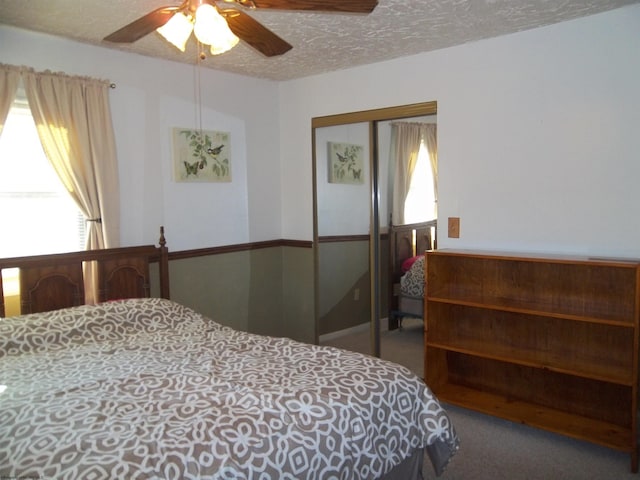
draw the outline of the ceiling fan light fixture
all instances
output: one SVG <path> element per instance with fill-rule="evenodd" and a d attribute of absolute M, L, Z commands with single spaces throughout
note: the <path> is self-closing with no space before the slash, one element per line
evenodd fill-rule
<path fill-rule="evenodd" d="M 217 37 L 214 43 L 211 44 L 211 48 L 210 50 L 212 55 L 218 55 L 223 53 L 233 48 L 239 42 L 239 38 L 230 30 L 228 26 L 225 21 L 226 29 L 220 29 L 217 33 Z"/>
<path fill-rule="evenodd" d="M 220 19 L 224 20 L 213 6 L 205 3 L 200 5 L 195 12 L 195 18 L 194 33 L 199 42 L 210 46 L 215 40 L 216 30 L 218 27 Z"/>
<path fill-rule="evenodd" d="M 209 4 L 203 3 L 196 9 L 195 18 L 194 33 L 199 42 L 210 46 L 212 55 L 217 55 L 225 52 L 231 49 L 239 42 L 239 38 L 232 32 L 223 16 L 219 13 L 215 7 Z"/>
<path fill-rule="evenodd" d="M 190 36 L 194 26 L 190 17 L 181 12 L 176 12 L 166 24 L 155 30 L 164 37 L 168 42 L 172 44 L 181 51 L 185 52 L 187 42 Z"/>

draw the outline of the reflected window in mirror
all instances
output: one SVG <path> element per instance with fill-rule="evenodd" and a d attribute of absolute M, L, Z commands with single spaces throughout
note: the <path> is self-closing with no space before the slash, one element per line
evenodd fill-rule
<path fill-rule="evenodd" d="M 390 195 L 393 199 L 391 217 L 393 225 L 404 225 L 433 220 L 437 217 L 436 207 L 437 203 L 437 126 L 434 115 L 429 121 L 391 122 L 390 175 L 394 180 L 389 184 L 391 188 Z"/>
<path fill-rule="evenodd" d="M 435 191 L 434 187 L 435 181 L 433 171 L 430 164 L 430 158 L 428 148 L 423 140 L 420 147 L 415 167 L 411 177 L 410 186 L 404 205 L 404 215 L 405 223 L 410 224 L 433 220 L 437 218 Z"/>

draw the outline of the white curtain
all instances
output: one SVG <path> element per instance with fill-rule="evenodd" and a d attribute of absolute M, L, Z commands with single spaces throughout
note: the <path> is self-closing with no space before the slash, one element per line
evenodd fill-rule
<path fill-rule="evenodd" d="M 429 151 L 431 167 L 433 173 L 435 198 L 437 202 L 437 135 L 436 124 L 427 123 L 395 122 L 391 124 L 391 165 L 394 165 L 393 178 L 392 213 L 392 224 L 397 225 L 405 224 L 404 206 L 411 183 L 411 179 L 417 162 L 421 142 L 424 141 Z"/>
<path fill-rule="evenodd" d="M 12 104 L 15 98 L 20 79 L 20 68 L 11 66 L 0 64 L 0 135 Z"/>
<path fill-rule="evenodd" d="M 13 101 L 19 80 L 22 79 L 30 109 L 45 153 L 63 184 L 87 220 L 88 226 L 86 249 L 110 248 L 119 246 L 120 225 L 119 182 L 115 144 L 108 94 L 110 86 L 108 82 L 84 77 L 70 76 L 60 73 L 44 72 L 38 73 L 29 68 L 0 65 L 0 117 L 2 126 Z M 95 266 L 87 265 L 85 271 L 85 284 L 86 302 L 90 303 L 98 298 Z"/>
<path fill-rule="evenodd" d="M 88 221 L 87 249 L 95 249 L 116 247 L 119 243 L 119 186 L 116 152 L 108 98 L 109 83 L 103 81 L 81 77 L 71 77 L 63 74 L 47 72 L 41 73 L 25 70 L 23 76 L 26 94 L 44 151 L 64 185 Z"/>
<path fill-rule="evenodd" d="M 423 131 L 423 139 L 428 150 L 430 159 L 430 163 L 432 171 L 433 186 L 434 192 L 434 199 L 436 206 L 438 201 L 438 183 L 437 181 L 438 177 L 437 144 L 437 124 L 432 123 L 430 124 L 425 124 L 425 127 Z"/>

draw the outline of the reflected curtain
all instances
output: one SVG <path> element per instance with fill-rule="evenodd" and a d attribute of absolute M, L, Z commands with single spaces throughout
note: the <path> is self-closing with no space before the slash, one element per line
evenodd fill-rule
<path fill-rule="evenodd" d="M 431 167 L 433 172 L 435 197 L 437 202 L 437 147 L 436 124 L 404 122 L 393 122 L 391 126 L 391 164 L 394 165 L 393 180 L 392 213 L 392 224 L 397 225 L 405 224 L 404 207 L 411 183 L 411 179 L 417 162 L 421 142 L 424 141 L 429 151 Z"/>
<path fill-rule="evenodd" d="M 0 135 L 1 133 L 15 97 L 20 80 L 20 68 L 11 66 L 0 64 Z"/>
<path fill-rule="evenodd" d="M 434 200 L 437 207 L 438 200 L 438 166 L 437 157 L 438 159 L 437 150 L 437 124 L 433 123 L 431 124 L 426 124 L 423 133 L 423 139 L 428 150 L 432 172 L 434 195 Z"/>

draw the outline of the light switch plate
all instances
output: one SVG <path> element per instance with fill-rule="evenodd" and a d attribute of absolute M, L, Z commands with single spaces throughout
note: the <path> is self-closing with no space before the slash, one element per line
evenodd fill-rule
<path fill-rule="evenodd" d="M 448 220 L 448 237 L 451 238 L 459 238 L 460 236 L 460 218 L 458 217 L 449 217 Z"/>

